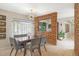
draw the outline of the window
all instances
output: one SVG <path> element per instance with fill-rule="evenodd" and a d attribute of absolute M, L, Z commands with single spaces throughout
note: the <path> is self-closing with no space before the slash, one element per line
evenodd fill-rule
<path fill-rule="evenodd" d="M 19 21 L 13 21 L 12 26 L 13 31 L 12 29 L 12 35 L 23 34 L 29 34 L 33 35 L 34 33 L 34 27 L 33 22 L 29 22 Z"/>

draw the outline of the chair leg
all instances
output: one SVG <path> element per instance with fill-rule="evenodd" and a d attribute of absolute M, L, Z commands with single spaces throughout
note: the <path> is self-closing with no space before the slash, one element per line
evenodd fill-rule
<path fill-rule="evenodd" d="M 32 51 L 34 55 L 34 48 Z"/>
<path fill-rule="evenodd" d="M 47 50 L 44 44 L 45 51 L 47 52 Z"/>
<path fill-rule="evenodd" d="M 30 51 L 32 57 L 32 51 L 34 54 L 34 49 L 31 49 Z"/>
<path fill-rule="evenodd" d="M 12 48 L 10 53 L 10 57 L 12 53 L 13 52 L 14 48 Z"/>
<path fill-rule="evenodd" d="M 30 49 L 31 57 L 32 55 L 32 49 Z"/>
<path fill-rule="evenodd" d="M 32 57 L 32 50 L 30 50 L 30 53 Z"/>
<path fill-rule="evenodd" d="M 26 48 L 24 48 L 24 57 L 26 54 Z"/>
<path fill-rule="evenodd" d="M 41 51 L 39 47 L 38 50 L 38 51 L 41 57 Z"/>
<path fill-rule="evenodd" d="M 19 50 L 22 52 L 22 49 Z"/>
<path fill-rule="evenodd" d="M 15 55 L 16 57 L 18 50 L 17 48 Z"/>

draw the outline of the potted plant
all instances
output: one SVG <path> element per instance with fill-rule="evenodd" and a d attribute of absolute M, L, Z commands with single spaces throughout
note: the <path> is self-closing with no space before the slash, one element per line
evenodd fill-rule
<path fill-rule="evenodd" d="M 65 32 L 61 31 L 60 31 L 58 35 L 60 40 L 64 39 L 65 37 Z"/>

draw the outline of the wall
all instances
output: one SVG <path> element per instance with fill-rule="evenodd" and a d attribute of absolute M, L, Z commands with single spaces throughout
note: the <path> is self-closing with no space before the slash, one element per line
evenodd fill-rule
<path fill-rule="evenodd" d="M 74 20 L 75 24 L 74 23 L 75 26 L 75 34 L 74 32 L 75 38 L 75 54 L 79 56 L 79 3 L 76 3 L 75 6 L 75 22 Z"/>
<path fill-rule="evenodd" d="M 73 16 L 74 18 L 74 4 L 72 8 L 65 9 L 64 7 L 64 9 L 60 9 L 58 13 L 58 17 L 56 18 L 60 19 L 68 17 L 66 18 L 68 18 Z"/>
<path fill-rule="evenodd" d="M 36 34 L 40 34 L 39 29 L 39 22 L 40 20 L 44 20 L 50 17 L 51 21 L 51 31 L 49 32 L 42 32 L 42 34 L 46 36 L 48 40 L 49 43 L 55 45 L 56 45 L 57 37 L 57 13 L 55 13 L 57 12 L 45 15 L 39 16 L 35 18 L 35 32 Z"/>
<path fill-rule="evenodd" d="M 10 31 L 11 27 L 11 21 L 15 19 L 13 18 L 18 19 L 25 19 L 27 18 L 23 15 L 18 14 L 14 12 L 7 11 L 3 10 L 0 9 L 0 15 L 5 15 L 6 17 L 6 34 L 7 38 L 6 39 L 2 39 L 2 41 L 0 38 L 0 49 L 3 48 L 8 48 L 9 46 L 9 37 L 11 34 L 11 29 Z"/>
<path fill-rule="evenodd" d="M 65 33 L 65 39 L 74 39 L 74 17 L 68 17 L 64 18 L 58 19 L 59 24 L 59 28 L 58 32 L 60 32 L 62 30 L 64 33 L 66 31 L 65 24 L 69 24 L 69 32 L 67 33 Z M 62 27 L 61 25 L 62 23 Z"/>

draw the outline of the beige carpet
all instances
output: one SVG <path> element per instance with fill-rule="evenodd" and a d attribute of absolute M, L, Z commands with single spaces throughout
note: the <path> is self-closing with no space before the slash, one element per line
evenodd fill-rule
<path fill-rule="evenodd" d="M 63 49 L 56 46 L 50 45 L 51 44 L 46 44 L 47 52 L 46 52 L 42 46 L 41 50 L 42 56 L 74 56 L 74 49 Z M 9 48 L 5 48 L 7 49 L 0 49 L 0 56 L 9 56 L 10 52 L 11 49 Z M 23 56 L 23 51 L 19 51 L 17 54 L 17 56 Z M 32 54 L 35 56 L 39 56 L 39 54 L 37 50 L 34 50 L 36 51 Z M 28 49 L 26 56 L 30 56 L 30 51 Z M 15 53 L 15 49 L 12 54 L 13 57 Z"/>

